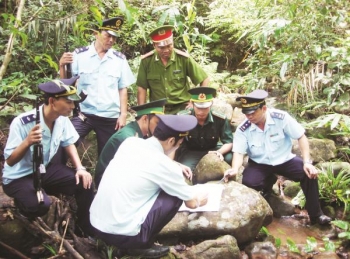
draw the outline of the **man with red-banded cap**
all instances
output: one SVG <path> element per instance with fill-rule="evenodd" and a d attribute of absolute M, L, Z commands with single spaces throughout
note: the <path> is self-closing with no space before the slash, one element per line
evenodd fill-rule
<path fill-rule="evenodd" d="M 95 41 L 89 46 L 78 48 L 72 53 L 68 52 L 64 53 L 59 61 L 61 78 L 66 78 L 66 65 L 71 64 L 72 75 L 80 75 L 77 85 L 78 93 L 84 92 L 87 96 L 80 104 L 80 110 L 84 116 L 77 116 L 72 119 L 73 124 L 80 136 L 79 143 L 91 130 L 96 133 L 98 148 L 98 154 L 100 154 L 105 144 L 114 133 L 126 125 L 127 107 L 127 88 L 136 81 L 125 56 L 121 53 L 112 48 L 116 41 L 120 29 L 123 23 L 123 17 L 116 17 L 109 19 L 103 20 L 102 24 L 94 33 Z M 85 119 L 80 119 L 85 116 Z"/>
<path fill-rule="evenodd" d="M 138 87 L 137 99 L 139 105 L 146 103 L 147 97 L 147 91 L 149 91 L 149 100 L 152 101 L 164 98 L 167 98 L 167 103 L 165 106 L 165 113 L 170 114 L 175 114 L 188 106 L 191 95 L 187 92 L 190 88 L 189 77 L 194 85 L 209 86 L 209 78 L 205 72 L 188 53 L 176 49 L 173 45 L 173 31 L 174 27 L 170 25 L 166 25 L 158 28 L 151 32 L 150 36 L 154 46 L 154 50 L 142 56 L 136 83 Z"/>
<path fill-rule="evenodd" d="M 158 124 L 154 131 L 153 136 L 145 140 L 137 137 L 130 137 L 123 141 L 115 155 L 105 170 L 96 195 L 90 209 L 90 218 L 92 226 L 95 227 L 96 237 L 103 240 L 106 244 L 116 246 L 130 256 L 138 256 L 142 258 L 159 258 L 166 255 L 169 251 L 168 246 L 158 246 L 154 244 L 156 236 L 161 230 L 176 214 L 183 201 L 188 208 L 195 208 L 205 205 L 207 200 L 208 191 L 200 185 L 192 186 L 185 182 L 181 166 L 167 155 L 174 152 L 197 123 L 197 119 L 193 116 L 179 115 L 155 115 L 159 117 Z M 137 158 L 135 161 L 130 161 L 131 156 Z"/>

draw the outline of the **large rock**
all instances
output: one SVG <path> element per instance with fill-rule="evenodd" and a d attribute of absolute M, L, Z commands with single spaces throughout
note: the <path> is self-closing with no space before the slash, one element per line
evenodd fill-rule
<path fill-rule="evenodd" d="M 182 252 L 170 251 L 177 256 L 175 258 L 198 259 L 217 258 L 221 258 L 240 259 L 241 257 L 240 251 L 235 238 L 229 235 L 224 236 L 220 237 L 215 240 L 207 240 L 200 243 L 194 246 L 189 249 L 187 249 Z"/>
<path fill-rule="evenodd" d="M 224 161 L 220 161 L 219 157 L 215 154 L 206 154 L 198 163 L 193 173 L 193 182 L 194 184 L 201 183 L 205 183 L 209 181 L 218 180 L 219 180 L 224 176 L 224 172 L 230 168 L 232 167 L 229 165 Z"/>
<path fill-rule="evenodd" d="M 164 237 L 169 236 L 176 236 L 180 238 L 187 238 L 192 237 L 201 239 L 207 237 L 230 235 L 234 236 L 239 245 L 253 240 L 257 235 L 263 224 L 270 224 L 272 221 L 272 211 L 269 205 L 261 195 L 256 191 L 234 181 L 230 181 L 229 183 L 225 183 L 219 211 L 215 212 L 178 212 L 176 216 L 163 228 L 159 235 Z"/>
<path fill-rule="evenodd" d="M 310 155 L 311 159 L 315 162 L 328 161 L 336 157 L 336 147 L 334 141 L 329 139 L 314 139 L 310 138 L 309 141 L 310 151 Z M 301 153 L 299 148 L 298 141 L 294 140 L 293 143 L 292 152 L 297 155 L 301 157 Z"/>
<path fill-rule="evenodd" d="M 226 115 L 226 117 L 229 121 L 232 117 L 233 109 L 231 105 L 228 104 L 225 100 L 221 100 L 221 99 L 216 98 L 213 100 L 213 104 L 211 109 L 222 114 Z"/>

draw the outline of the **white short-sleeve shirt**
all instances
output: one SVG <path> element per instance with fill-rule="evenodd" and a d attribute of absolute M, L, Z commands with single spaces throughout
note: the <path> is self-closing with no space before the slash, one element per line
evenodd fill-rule
<path fill-rule="evenodd" d="M 188 200 L 193 199 L 194 195 L 195 186 L 191 186 L 186 183 L 180 167 L 177 163 L 164 154 L 164 150 L 159 142 L 156 138 L 152 137 L 146 140 L 134 137 L 129 137 L 120 146 L 116 154 L 109 164 L 105 171 L 94 200 L 90 208 L 90 221 L 93 226 L 103 232 L 112 234 L 133 236 L 139 233 L 141 224 L 143 223 L 161 190 L 164 191 L 170 195 L 175 196 L 183 200 Z"/>
<path fill-rule="evenodd" d="M 234 136 L 233 152 L 236 152 L 242 154 L 248 154 L 249 158 L 259 164 L 278 165 L 288 161 L 296 155 L 291 153 L 292 147 L 292 139 L 299 139 L 305 132 L 304 128 L 292 117 L 287 112 L 280 110 L 268 108 L 266 112 L 266 121 L 264 130 L 261 130 L 257 125 L 253 124 L 248 120 L 246 120 L 239 125 L 236 130 Z"/>

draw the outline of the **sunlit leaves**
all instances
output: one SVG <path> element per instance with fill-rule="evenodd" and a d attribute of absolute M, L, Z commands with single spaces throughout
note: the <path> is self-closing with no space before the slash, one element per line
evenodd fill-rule
<path fill-rule="evenodd" d="M 330 241 L 328 237 L 324 237 L 326 238 L 323 238 L 324 245 L 324 249 L 325 251 L 334 252 L 336 251 L 336 248 L 334 242 Z"/>
<path fill-rule="evenodd" d="M 288 248 L 291 252 L 300 253 L 300 251 L 295 243 L 292 239 L 288 238 L 287 239 L 287 246 Z"/>
<path fill-rule="evenodd" d="M 304 249 L 306 253 L 309 253 L 315 251 L 315 250 L 317 247 L 317 240 L 313 237 L 307 237 L 306 243 L 307 242 Z"/>

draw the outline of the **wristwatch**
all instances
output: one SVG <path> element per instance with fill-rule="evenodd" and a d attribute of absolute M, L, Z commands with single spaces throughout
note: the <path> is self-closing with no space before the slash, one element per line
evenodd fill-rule
<path fill-rule="evenodd" d="M 306 164 L 313 164 L 313 161 L 311 160 L 303 160 L 303 163 Z"/>
<path fill-rule="evenodd" d="M 84 170 L 86 171 L 86 168 L 83 166 L 81 166 L 75 169 L 77 170 L 75 171 Z"/>

